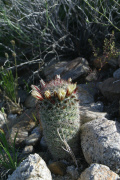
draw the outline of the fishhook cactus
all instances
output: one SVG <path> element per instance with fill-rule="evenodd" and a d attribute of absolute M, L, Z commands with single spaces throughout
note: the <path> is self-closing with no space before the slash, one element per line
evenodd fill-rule
<path fill-rule="evenodd" d="M 60 137 L 65 140 L 75 155 L 78 153 L 79 149 L 79 140 L 80 122 L 79 103 L 77 95 L 77 85 L 76 83 L 72 83 L 72 79 L 70 78 L 66 81 L 60 78 L 60 75 L 57 75 L 54 80 L 53 80 L 48 83 L 45 83 L 42 79 L 40 82 L 41 87 L 40 90 L 37 86 L 33 85 L 31 86 L 32 90 L 32 96 L 39 100 L 38 101 L 40 106 L 40 119 L 42 124 L 43 132 L 46 142 L 51 153 L 54 158 L 57 159 L 68 158 L 69 154 L 62 148 L 66 146 L 65 145 L 63 141 L 62 141 Z M 59 134 L 58 132 L 59 129 Z"/>

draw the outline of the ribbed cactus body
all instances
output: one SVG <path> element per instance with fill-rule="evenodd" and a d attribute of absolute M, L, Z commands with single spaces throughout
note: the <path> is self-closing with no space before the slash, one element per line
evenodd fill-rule
<path fill-rule="evenodd" d="M 39 104 L 40 104 L 40 119 L 42 124 L 44 136 L 49 149 L 54 158 L 59 159 L 66 158 L 70 156 L 62 147 L 66 148 L 64 142 L 61 140 L 65 140 L 72 150 L 76 156 L 79 150 L 79 140 L 80 122 L 79 103 L 77 99 L 77 95 L 76 88 L 73 88 L 73 93 L 70 88 L 69 90 L 69 85 L 71 88 L 71 83 L 57 78 L 56 79 L 47 84 L 46 85 L 46 86 L 41 89 L 41 92 L 43 99 Z M 45 92 L 46 92 L 47 96 L 50 92 L 50 95 L 45 98 L 44 97 Z"/>

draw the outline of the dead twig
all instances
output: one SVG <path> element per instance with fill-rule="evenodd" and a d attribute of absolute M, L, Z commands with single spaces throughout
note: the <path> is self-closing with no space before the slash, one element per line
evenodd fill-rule
<path fill-rule="evenodd" d="M 78 169 L 78 164 L 74 154 L 72 150 L 65 139 L 63 132 L 62 133 L 63 139 L 61 136 L 59 132 L 60 129 L 58 127 L 57 132 L 62 142 L 64 143 L 65 147 L 62 146 L 63 150 L 64 150 L 69 153 L 72 158 L 74 163 L 75 163 L 75 164 Z M 62 129 L 61 130 L 62 132 Z"/>
<path fill-rule="evenodd" d="M 41 65 L 41 67 L 44 63 L 42 59 L 36 59 L 38 60 L 27 61 L 29 62 L 22 63 L 16 66 L 17 67 L 13 66 L 6 69 L 9 70 L 14 70 L 15 68 L 19 68 L 25 66 L 25 65 L 29 65 L 37 63 L 40 63 Z"/>

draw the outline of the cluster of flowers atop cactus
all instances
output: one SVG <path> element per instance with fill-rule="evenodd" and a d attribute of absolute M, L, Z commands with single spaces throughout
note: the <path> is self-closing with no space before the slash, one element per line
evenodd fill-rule
<path fill-rule="evenodd" d="M 65 98 L 70 96 L 76 92 L 76 85 L 77 87 L 76 83 L 71 83 L 72 79 L 70 78 L 69 77 L 68 81 L 62 80 L 60 77 L 60 75 L 56 75 L 55 80 L 50 81 L 48 84 L 46 83 L 42 80 L 40 80 L 41 89 L 38 88 L 40 87 L 33 85 L 31 85 L 32 91 L 31 95 L 37 99 L 41 101 L 45 100 L 43 99 L 47 99 L 51 100 L 53 98 L 59 97 L 57 98 L 61 101 L 65 99 Z"/>

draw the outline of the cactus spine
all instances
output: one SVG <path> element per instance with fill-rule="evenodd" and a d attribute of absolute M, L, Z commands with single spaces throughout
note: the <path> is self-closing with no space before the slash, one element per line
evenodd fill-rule
<path fill-rule="evenodd" d="M 78 153 L 79 149 L 79 140 L 80 122 L 79 103 L 77 97 L 77 93 L 76 82 L 75 84 L 71 83 L 71 78 L 67 81 L 60 79 L 60 75 L 57 75 L 55 79 L 45 84 L 43 80 L 40 81 L 41 85 L 41 89 L 40 89 L 36 86 L 32 85 L 32 95 L 39 100 L 40 108 L 40 118 L 42 125 L 43 129 L 43 133 L 49 149 L 53 157 L 57 159 L 66 158 L 70 156 L 62 147 L 66 147 L 60 137 L 62 137 L 68 144 L 75 155 Z M 59 129 L 59 134 L 58 132 Z"/>

